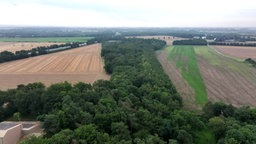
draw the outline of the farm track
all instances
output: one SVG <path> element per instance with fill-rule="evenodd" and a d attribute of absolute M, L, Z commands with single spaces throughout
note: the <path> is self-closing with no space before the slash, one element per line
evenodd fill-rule
<path fill-rule="evenodd" d="M 99 79 L 110 79 L 103 69 L 104 64 L 102 59 L 100 55 L 101 49 L 101 44 L 96 44 L 78 48 L 64 51 L 51 54 L 34 57 L 0 64 L 0 89 L 4 90 L 8 88 L 15 88 L 19 84 L 27 84 L 33 82 L 43 82 L 48 86 L 52 83 L 67 81 L 74 83 L 81 81 L 91 83 Z"/>

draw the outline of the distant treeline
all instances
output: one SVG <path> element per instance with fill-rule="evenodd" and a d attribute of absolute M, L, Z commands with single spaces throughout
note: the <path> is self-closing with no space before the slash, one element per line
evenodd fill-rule
<path fill-rule="evenodd" d="M 22 59 L 35 56 L 42 55 L 44 54 L 51 53 L 68 49 L 76 48 L 82 46 L 86 44 L 82 43 L 65 43 L 67 44 L 62 44 L 58 45 L 56 44 L 48 46 L 41 46 L 34 48 L 30 50 L 24 50 L 16 51 L 15 53 L 8 51 L 4 51 L 0 52 L 0 63 L 10 61 L 21 59 Z"/>
<path fill-rule="evenodd" d="M 97 35 L 93 35 L 96 37 L 87 41 L 87 44 L 100 43 L 106 41 L 117 41 L 124 40 L 125 38 L 124 36 L 118 35 L 114 35 L 110 33 L 106 33 L 106 34 Z"/>
<path fill-rule="evenodd" d="M 218 45 L 233 46 L 246 46 L 255 47 L 256 45 L 256 43 L 248 43 L 234 42 L 212 42 L 208 44 L 213 45 Z"/>
<path fill-rule="evenodd" d="M 207 41 L 203 39 L 191 39 L 189 40 L 177 40 L 173 42 L 173 45 L 207 45 Z"/>

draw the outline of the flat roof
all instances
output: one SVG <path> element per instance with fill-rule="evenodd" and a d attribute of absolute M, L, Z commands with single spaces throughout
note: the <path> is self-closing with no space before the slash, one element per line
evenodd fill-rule
<path fill-rule="evenodd" d="M 6 130 L 15 126 L 20 125 L 16 123 L 0 123 L 0 130 Z"/>
<path fill-rule="evenodd" d="M 37 124 L 29 123 L 22 123 L 23 128 L 30 128 L 34 126 L 35 125 Z"/>

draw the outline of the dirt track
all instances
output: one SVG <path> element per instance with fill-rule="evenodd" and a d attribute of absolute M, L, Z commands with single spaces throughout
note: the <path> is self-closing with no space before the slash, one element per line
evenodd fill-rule
<path fill-rule="evenodd" d="M 33 82 L 44 82 L 47 86 L 53 83 L 67 81 L 74 83 L 81 81 L 84 82 L 91 83 L 99 79 L 109 79 L 109 76 L 105 74 L 103 61 L 100 55 L 101 49 L 101 45 L 99 44 L 92 45 L 65 51 L 36 57 L 4 63 L 0 64 L 0 89 L 4 90 L 8 88 L 15 88 L 19 84 L 25 84 Z"/>

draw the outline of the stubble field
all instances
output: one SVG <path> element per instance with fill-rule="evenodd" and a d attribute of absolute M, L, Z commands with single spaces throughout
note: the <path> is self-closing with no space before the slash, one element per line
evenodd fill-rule
<path fill-rule="evenodd" d="M 151 39 L 157 39 L 165 41 L 167 45 L 170 45 L 168 46 L 172 45 L 173 41 L 178 40 L 185 40 L 185 38 L 176 37 L 172 36 L 158 35 L 154 36 L 133 36 L 136 38 Z M 127 37 L 130 38 L 134 38 L 132 37 Z"/>
<path fill-rule="evenodd" d="M 32 50 L 30 49 L 35 48 L 41 46 L 48 46 L 56 44 L 58 45 L 59 44 L 64 44 L 62 43 L 57 43 L 41 42 L 0 42 L 0 52 L 5 51 L 9 51 L 15 53 L 15 51 L 26 50 Z"/>
<path fill-rule="evenodd" d="M 66 81 L 73 83 L 82 82 L 92 83 L 99 79 L 109 79 L 109 76 L 105 72 L 103 67 L 104 65 L 103 61 L 100 55 L 101 49 L 101 44 L 95 44 L 74 49 L 51 54 L 34 57 L 0 64 L 0 89 L 3 90 L 10 88 L 15 88 L 19 84 L 26 84 L 34 82 L 42 82 L 48 86 L 53 83 L 61 82 Z"/>

